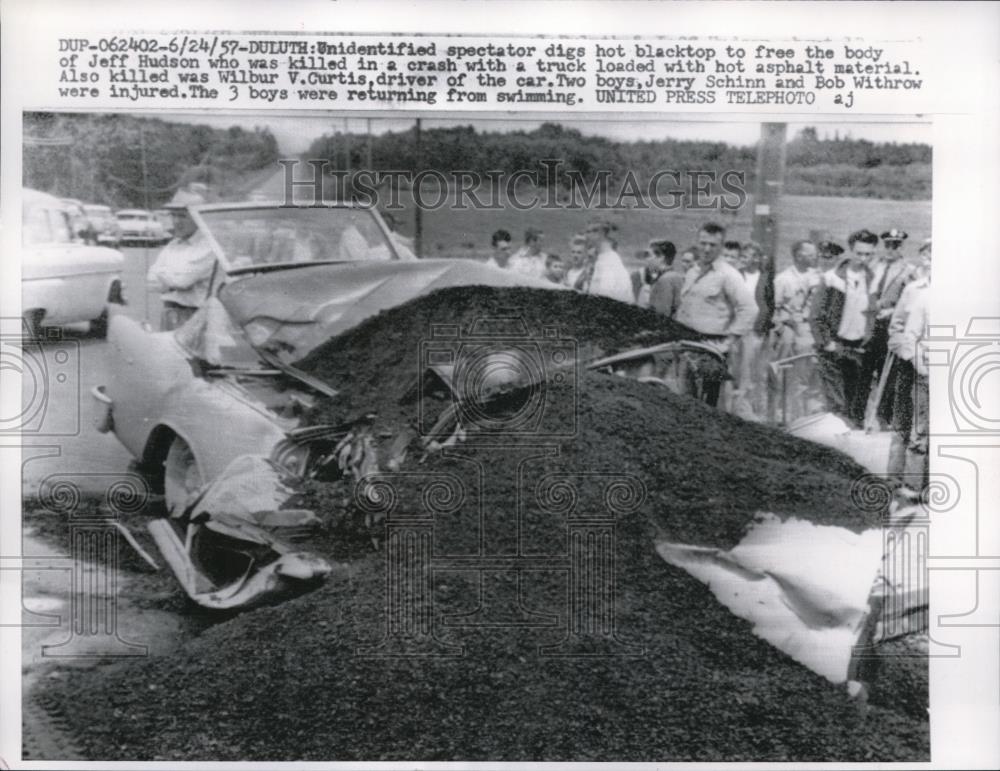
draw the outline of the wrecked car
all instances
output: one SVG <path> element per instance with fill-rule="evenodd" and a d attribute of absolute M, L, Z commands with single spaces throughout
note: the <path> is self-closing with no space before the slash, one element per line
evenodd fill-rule
<path fill-rule="evenodd" d="M 217 257 L 205 303 L 184 325 L 164 333 L 120 314 L 110 318 L 108 338 L 112 355 L 108 382 L 91 390 L 99 406 L 98 431 L 112 432 L 134 456 L 136 466 L 163 495 L 172 530 L 161 524 L 152 528 L 155 539 L 192 599 L 215 607 L 231 575 L 213 581 L 204 560 L 197 556 L 198 540 L 214 534 L 275 550 L 275 544 L 248 511 L 237 528 L 232 521 L 233 512 L 220 504 L 205 510 L 203 495 L 242 456 L 261 457 L 293 478 L 335 479 L 345 474 L 360 476 L 377 467 L 364 417 L 348 426 L 310 425 L 307 416 L 318 399 L 338 397 L 336 390 L 293 366 L 317 346 L 375 314 L 442 287 L 474 285 L 555 287 L 551 284 L 469 260 L 415 260 L 398 252 L 385 225 L 375 210 L 346 204 L 309 208 L 255 202 L 191 207 L 192 215 Z M 244 587 L 252 577 L 246 571 L 260 562 L 251 560 L 235 573 Z M 302 571 L 311 578 L 324 571 L 313 562 L 314 569 Z M 296 574 L 285 558 L 283 574 Z"/>

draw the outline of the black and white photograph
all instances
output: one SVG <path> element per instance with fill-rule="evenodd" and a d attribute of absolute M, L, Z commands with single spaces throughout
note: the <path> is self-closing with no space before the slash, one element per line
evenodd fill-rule
<path fill-rule="evenodd" d="M 633 37 L 548 35 L 436 36 L 299 36 L 271 23 L 268 33 L 239 33 L 231 30 L 55 33 L 46 42 L 52 94 L 4 104 L 4 259 L 18 266 L 4 290 L 2 434 L 4 461 L 4 551 L 4 666 L 15 663 L 20 721 L 3 718 L 4 764 L 51 769 L 62 763 L 377 762 L 382 766 L 521 763 L 885 763 L 991 765 L 993 740 L 956 750 L 944 727 L 992 714 L 962 698 L 977 654 L 984 690 L 997 687 L 996 525 L 981 507 L 995 484 L 999 318 L 978 300 L 997 274 L 955 253 L 956 212 L 975 220 L 997 185 L 958 201 L 956 162 L 973 156 L 969 119 L 902 109 L 933 78 L 909 32 L 880 38 Z M 995 147 L 968 170 L 978 180 L 997 172 Z M 548 3 L 585 12 L 611 3 Z M 476 108 L 477 94 L 512 106 Z"/>

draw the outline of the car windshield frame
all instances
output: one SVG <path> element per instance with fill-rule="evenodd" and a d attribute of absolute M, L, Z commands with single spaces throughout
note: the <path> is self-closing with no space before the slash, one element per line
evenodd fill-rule
<path fill-rule="evenodd" d="M 191 206 L 189 212 L 215 254 L 223 273 L 230 276 L 298 268 L 310 265 L 371 262 L 397 262 L 402 260 L 388 228 L 376 208 L 354 204 L 329 202 L 318 205 L 288 205 L 274 201 L 251 201 L 234 204 Z M 287 215 L 293 211 L 334 211 L 363 212 L 370 218 L 386 250 L 387 257 L 383 259 L 304 259 L 281 260 L 248 264 L 241 264 L 231 257 L 217 237 L 209 221 L 215 214 L 230 212 L 251 212 L 256 210 L 282 212 Z"/>

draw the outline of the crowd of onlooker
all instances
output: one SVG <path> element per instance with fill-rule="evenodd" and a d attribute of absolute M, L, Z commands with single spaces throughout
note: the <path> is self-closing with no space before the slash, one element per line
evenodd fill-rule
<path fill-rule="evenodd" d="M 701 350 L 685 355 L 686 372 L 679 382 L 690 395 L 752 419 L 763 419 L 775 390 L 775 362 L 792 375 L 783 384 L 796 390 L 796 398 L 816 398 L 851 429 L 892 429 L 889 473 L 915 487 L 927 472 L 927 368 L 919 346 L 926 327 L 931 251 L 929 238 L 909 258 L 903 254 L 908 234 L 894 227 L 879 235 L 864 228 L 849 234 L 846 248 L 832 240 L 798 240 L 791 245 L 792 265 L 777 273 L 774 259 L 756 243 L 729 239 L 723 226 L 711 222 L 701 226 L 696 243 L 679 250 L 669 239 L 654 239 L 640 255 L 641 267 L 630 273 L 616 247 L 616 227 L 606 221 L 595 221 L 568 242 L 568 259 L 543 250 L 544 233 L 528 228 L 522 247 L 514 249 L 510 232 L 501 229 L 492 234 L 490 265 L 650 309 L 693 329 Z M 719 360 L 723 366 L 705 366 L 706 358 Z"/>

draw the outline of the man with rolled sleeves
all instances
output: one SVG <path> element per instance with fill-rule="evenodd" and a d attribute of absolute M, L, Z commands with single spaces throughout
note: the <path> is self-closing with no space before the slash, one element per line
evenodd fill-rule
<path fill-rule="evenodd" d="M 686 274 L 675 320 L 703 335 L 705 340 L 725 356 L 738 345 L 741 337 L 752 329 L 758 311 L 753 294 L 739 271 L 728 262 L 721 253 L 726 230 L 716 223 L 706 223 L 700 230 L 698 238 L 698 262 Z M 717 405 L 725 372 L 699 377 L 699 362 L 689 361 L 683 380 L 686 392 L 713 406 Z"/>
<path fill-rule="evenodd" d="M 162 304 L 160 327 L 162 331 L 173 330 L 187 322 L 207 300 L 210 283 L 216 262 L 216 256 L 208 241 L 192 217 L 188 207 L 205 203 L 202 195 L 180 189 L 163 208 L 170 212 L 173 222 L 173 237 L 160 252 L 147 274 L 147 288 L 160 293 Z"/>

